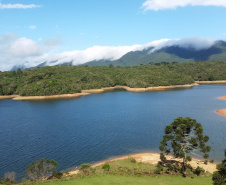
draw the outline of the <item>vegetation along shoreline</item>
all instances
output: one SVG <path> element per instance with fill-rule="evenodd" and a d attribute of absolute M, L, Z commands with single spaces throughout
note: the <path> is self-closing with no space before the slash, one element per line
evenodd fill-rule
<path fill-rule="evenodd" d="M 34 100 L 53 99 L 76 98 L 82 96 L 90 95 L 91 94 L 102 93 L 112 91 L 118 89 L 123 89 L 130 92 L 139 92 L 158 91 L 162 91 L 171 89 L 186 88 L 190 88 L 196 86 L 200 84 L 226 84 L 226 80 L 221 80 L 217 81 L 195 81 L 195 83 L 182 85 L 178 85 L 162 86 L 151 87 L 141 88 L 133 88 L 126 86 L 119 86 L 119 85 L 112 87 L 105 87 L 98 89 L 93 89 L 81 90 L 81 93 L 63 94 L 54 95 L 36 96 L 31 96 L 11 95 L 0 95 L 0 100 L 4 99 L 21 100 Z M 220 97 L 220 99 L 226 99 L 226 96 L 222 96 L 224 97 Z"/>
<path fill-rule="evenodd" d="M 123 160 L 129 158 L 133 158 L 138 162 L 146 163 L 156 165 L 161 161 L 160 157 L 160 153 L 147 152 L 145 153 L 138 153 L 127 155 L 120 156 L 101 161 L 93 164 L 92 165 L 93 168 L 99 166 L 104 165 L 102 164 L 108 163 L 114 161 Z M 217 170 L 216 167 L 216 163 L 212 163 L 204 164 L 204 161 L 200 159 L 196 158 L 192 158 L 192 162 L 191 160 L 189 163 L 192 167 L 197 168 L 197 166 L 202 167 L 205 171 L 209 171 L 211 173 L 215 172 Z M 75 170 L 71 170 L 66 174 L 70 175 L 74 175 L 79 173 L 79 170 L 76 168 Z M 181 162 L 182 162 L 182 160 L 177 158 L 175 158 L 171 155 L 167 155 L 169 156 L 166 156 L 167 160 L 177 160 Z"/>
<path fill-rule="evenodd" d="M 132 88 L 125 86 L 121 86 L 107 87 L 99 89 L 96 89 L 82 90 L 81 93 L 67 94 L 52 95 L 42 96 L 26 96 L 14 95 L 10 95 L 0 96 L 0 99 L 4 99 L 21 100 L 34 100 L 51 99 L 70 98 L 76 98 L 78 97 L 87 95 L 92 94 L 107 92 L 112 91 L 118 89 L 123 89 L 127 91 L 134 92 L 141 92 L 154 91 L 158 91 L 171 89 L 182 88 L 189 88 L 197 85 L 199 84 L 194 83 L 192 84 L 179 85 L 163 86 L 154 87 L 140 88 Z"/>

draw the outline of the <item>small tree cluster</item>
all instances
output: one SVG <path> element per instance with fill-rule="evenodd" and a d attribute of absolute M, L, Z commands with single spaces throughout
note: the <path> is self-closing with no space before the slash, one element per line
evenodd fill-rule
<path fill-rule="evenodd" d="M 15 177 L 16 179 L 16 173 L 14 172 L 8 172 L 4 174 L 4 180 L 0 178 L 0 184 L 4 184 L 9 185 L 17 183 L 16 182 Z"/>
<path fill-rule="evenodd" d="M 226 183 L 226 148 L 224 152 L 225 158 L 222 162 L 223 163 L 221 163 L 217 165 L 217 170 L 219 171 L 214 172 L 212 179 L 213 180 L 213 184 L 216 185 L 225 185 Z"/>
<path fill-rule="evenodd" d="M 57 163 L 55 160 L 49 159 L 51 160 L 44 159 L 40 159 L 35 162 L 30 164 L 27 168 L 27 172 L 26 174 L 29 179 L 33 180 L 37 180 L 49 177 L 52 175 L 53 171 L 54 170 L 56 169 L 58 164 Z"/>

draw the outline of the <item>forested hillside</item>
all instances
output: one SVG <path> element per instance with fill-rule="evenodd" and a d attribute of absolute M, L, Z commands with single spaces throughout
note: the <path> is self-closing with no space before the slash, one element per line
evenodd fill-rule
<path fill-rule="evenodd" d="M 116 67 L 110 66 L 106 67 L 96 66 L 67 66 L 67 65 L 48 67 L 41 67 L 36 69 L 18 70 L 16 71 L 0 72 L 0 95 L 7 95 L 16 94 L 24 96 L 31 95 L 29 96 L 64 94 L 81 92 L 81 90 L 88 89 L 95 89 L 103 87 L 110 87 L 118 85 L 123 85 L 131 87 L 142 87 L 160 86 L 177 85 L 190 84 L 197 80 L 226 80 L 226 62 L 200 62 L 196 63 L 168 63 L 145 65 L 130 67 Z"/>

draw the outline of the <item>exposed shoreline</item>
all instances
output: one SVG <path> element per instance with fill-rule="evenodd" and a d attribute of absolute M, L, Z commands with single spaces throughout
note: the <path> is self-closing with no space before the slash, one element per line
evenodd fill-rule
<path fill-rule="evenodd" d="M 124 156 L 118 157 L 111 159 L 106 160 L 98 162 L 92 165 L 92 167 L 95 167 L 100 166 L 108 162 L 119 160 L 127 159 L 129 157 L 133 157 L 137 162 L 141 162 L 146 163 L 157 165 L 160 160 L 160 154 L 158 153 L 139 153 L 137 154 L 126 155 Z M 205 171 L 210 171 L 208 172 L 213 173 L 215 170 L 216 172 L 216 164 L 214 163 L 208 163 L 206 166 L 203 161 L 198 159 L 193 158 L 191 162 L 188 163 L 195 168 L 198 166 L 202 167 Z M 78 171 L 76 167 L 76 170 L 69 171 L 68 174 L 70 175 L 74 175 L 79 173 L 79 169 Z M 181 161 L 182 163 L 182 159 L 176 159 L 172 156 L 166 156 L 167 160 L 174 160 Z"/>
<path fill-rule="evenodd" d="M 223 110 L 217 110 L 216 112 L 224 116 L 226 116 L 226 109 L 221 109 Z M 219 99 L 226 100 L 226 96 L 221 96 L 223 97 L 219 97 Z"/>
<path fill-rule="evenodd" d="M 195 81 L 195 83 L 200 84 L 222 84 L 226 83 L 226 80 L 219 80 L 217 81 Z"/>
<path fill-rule="evenodd" d="M 193 84 L 178 85 L 164 86 L 153 87 L 141 88 L 131 88 L 127 86 L 121 86 L 107 87 L 99 89 L 96 89 L 82 90 L 81 93 L 67 94 L 57 95 L 39 96 L 20 96 L 18 95 L 0 96 L 0 99 L 5 99 L 22 100 L 36 100 L 51 99 L 70 98 L 74 98 L 86 95 L 92 94 L 101 93 L 114 90 L 117 89 L 123 89 L 130 92 L 138 92 L 157 91 L 163 91 L 168 89 L 185 88 L 189 88 L 197 85 L 199 84 L 195 83 Z"/>
<path fill-rule="evenodd" d="M 226 100 L 226 96 L 221 96 L 223 97 L 218 97 L 221 99 Z"/>
<path fill-rule="evenodd" d="M 0 100 L 3 99 L 12 99 L 18 97 L 20 95 L 3 95 L 5 96 L 0 96 Z"/>
<path fill-rule="evenodd" d="M 138 92 L 157 91 L 163 91 L 169 89 L 184 88 L 188 88 L 201 84 L 221 84 L 226 83 L 226 80 L 222 80 L 218 81 L 195 81 L 195 83 L 191 84 L 180 85 L 162 86 L 153 87 L 141 88 L 132 88 L 127 86 L 123 86 L 105 87 L 100 89 L 96 89 L 82 90 L 81 93 L 67 94 L 54 95 L 40 96 L 26 96 L 14 95 L 10 95 L 0 96 L 0 100 L 3 99 L 23 100 L 35 100 L 54 99 L 73 98 L 91 94 L 101 93 L 109 91 L 112 91 L 116 89 L 123 89 L 130 92 Z M 223 98 L 221 99 L 226 99 L 226 96 Z"/>
<path fill-rule="evenodd" d="M 224 116 L 226 116 L 226 109 L 221 109 L 223 110 L 217 110 L 216 112 Z"/>

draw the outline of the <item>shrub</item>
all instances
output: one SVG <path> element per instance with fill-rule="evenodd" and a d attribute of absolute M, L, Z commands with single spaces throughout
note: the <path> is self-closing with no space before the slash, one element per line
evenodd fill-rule
<path fill-rule="evenodd" d="M 52 178 L 53 177 L 54 178 L 61 179 L 63 175 L 64 174 L 58 171 L 57 171 L 53 172 Z"/>
<path fill-rule="evenodd" d="M 88 163 L 84 164 L 83 163 L 79 169 L 81 171 L 87 169 L 88 169 L 92 166 Z"/>
<path fill-rule="evenodd" d="M 186 156 L 186 161 L 191 161 L 192 160 L 191 156 Z"/>
<path fill-rule="evenodd" d="M 81 171 L 85 174 L 89 174 L 91 166 L 89 163 L 85 163 L 87 164 L 82 164 L 80 168 L 79 167 L 79 171 Z"/>
<path fill-rule="evenodd" d="M 195 174 L 198 176 L 202 173 L 206 172 L 205 171 L 204 169 L 198 166 L 195 170 L 194 173 Z"/>
<path fill-rule="evenodd" d="M 161 165 L 157 165 L 154 170 L 154 173 L 157 174 L 161 174 L 161 173 L 163 170 L 163 166 Z"/>
<path fill-rule="evenodd" d="M 105 163 L 102 167 L 103 170 L 108 171 L 110 170 L 110 165 L 107 163 Z"/>
<path fill-rule="evenodd" d="M 223 163 L 221 163 L 217 165 L 217 170 L 219 171 L 214 172 L 213 177 L 212 175 L 213 184 L 216 185 L 222 185 L 226 184 L 226 148 L 224 152 L 225 158 L 222 162 Z"/>
<path fill-rule="evenodd" d="M 91 166 L 90 171 L 94 174 L 96 172 L 96 168 L 92 168 Z"/>
<path fill-rule="evenodd" d="M 136 159 L 132 158 L 134 157 L 130 157 L 128 158 L 131 163 L 136 163 Z"/>
<path fill-rule="evenodd" d="M 214 160 L 211 160 L 208 162 L 213 163 L 214 163 Z"/>

